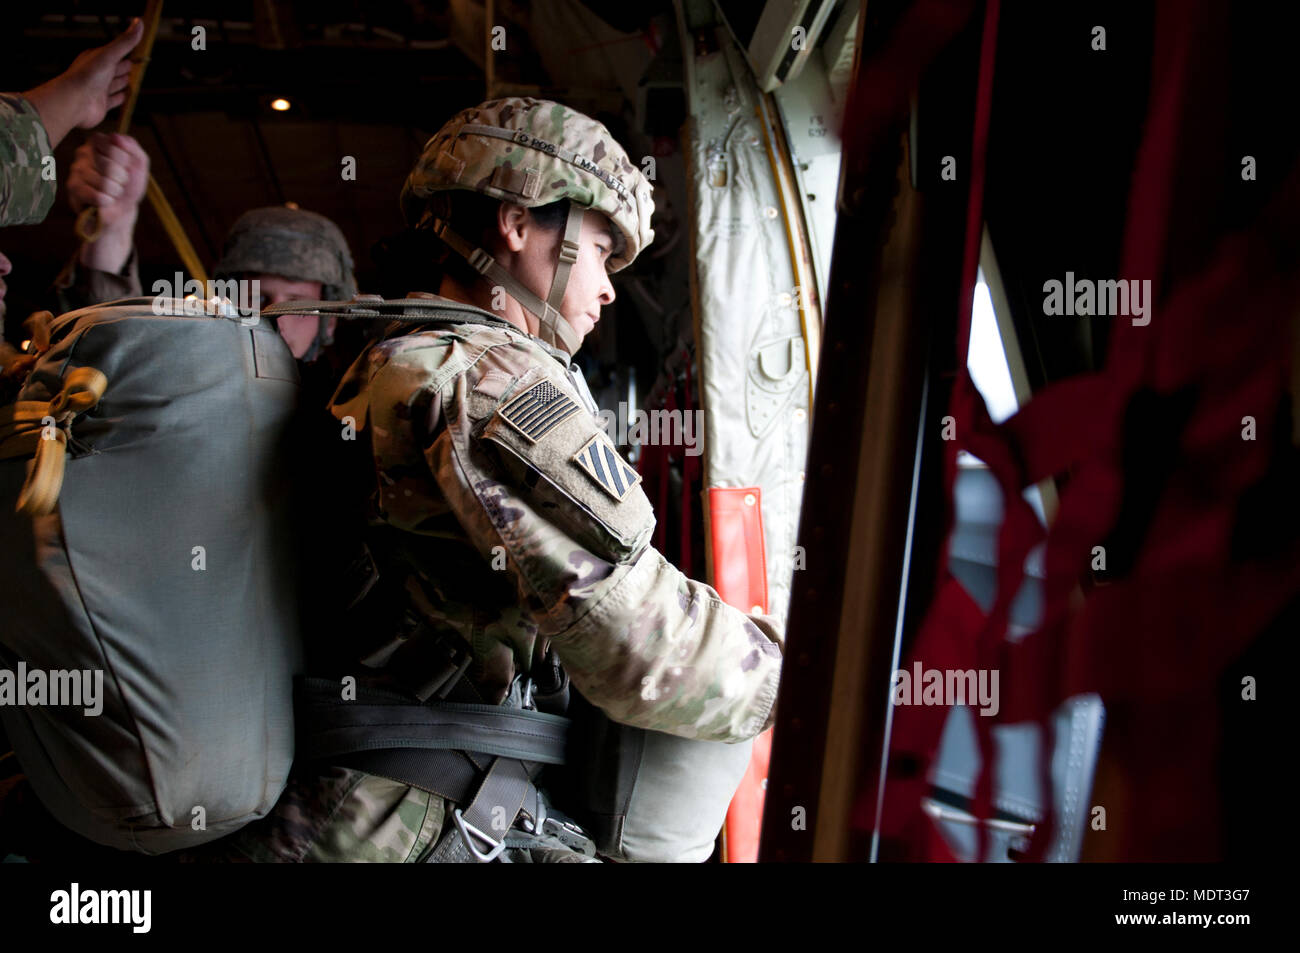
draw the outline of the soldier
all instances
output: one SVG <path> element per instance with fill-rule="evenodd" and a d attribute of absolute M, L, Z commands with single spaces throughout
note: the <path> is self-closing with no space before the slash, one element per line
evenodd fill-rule
<path fill-rule="evenodd" d="M 92 128 L 102 121 L 108 111 L 124 101 L 131 64 L 127 58 L 143 34 L 143 23 L 136 17 L 125 32 L 105 46 L 83 52 L 63 74 L 22 94 L 0 94 L 0 226 L 41 222 L 54 202 L 54 180 L 43 175 L 43 159 L 50 155 L 72 128 Z"/>
<path fill-rule="evenodd" d="M 142 292 L 134 243 L 134 232 L 140 204 L 146 193 L 150 170 L 149 156 L 134 138 L 124 134 L 95 132 L 77 148 L 67 178 L 66 193 L 73 212 L 78 214 L 89 205 L 97 208 L 100 228 L 96 241 L 82 243 L 55 283 L 60 310 L 66 312 L 120 298 L 140 296 Z"/>
<path fill-rule="evenodd" d="M 0 94 L 0 227 L 41 222 L 53 204 L 56 186 L 52 165 L 53 151 L 72 128 L 91 128 L 101 122 L 108 110 L 124 102 L 131 64 L 127 57 L 143 35 L 143 25 L 137 17 L 123 34 L 104 46 L 81 53 L 68 70 L 48 82 L 22 94 Z M 0 280 L 0 333 L 4 326 L 4 282 Z M 0 254 L 0 278 L 9 273 L 12 263 Z"/>
<path fill-rule="evenodd" d="M 214 270 L 216 278 L 257 279 L 260 284 L 262 308 L 288 301 L 350 300 L 357 292 L 353 269 L 353 259 L 344 236 L 338 227 L 325 216 L 295 208 L 274 206 L 247 211 L 235 222 L 225 240 L 222 257 Z M 333 341 L 337 318 L 308 314 L 279 316 L 277 326 L 296 359 L 308 364 L 316 360 Z"/>
<path fill-rule="evenodd" d="M 35 107 L 22 95 L 0 93 L 0 227 L 41 222 L 52 206 L 55 190 L 54 177 L 48 174 L 43 159 L 53 154 L 53 145 Z"/>
<path fill-rule="evenodd" d="M 428 142 L 401 195 L 407 223 L 433 232 L 472 268 L 451 262 L 436 295 L 415 295 L 462 310 L 463 323 L 403 327 L 363 351 L 338 388 L 330 409 L 342 424 L 355 426 L 376 472 L 372 541 L 379 566 L 379 613 L 354 636 L 357 658 L 372 674 L 361 681 L 399 691 L 412 702 L 459 701 L 562 712 L 567 681 L 612 718 L 625 724 L 695 739 L 740 743 L 772 724 L 781 664 L 780 636 L 775 618 L 748 615 L 724 603 L 713 588 L 687 578 L 649 545 L 655 519 L 638 477 L 603 433 L 584 380 L 571 358 L 615 294 L 607 274 L 629 265 L 653 239 L 651 186 L 602 124 L 557 103 L 512 97 L 460 112 Z M 539 808 L 510 798 L 506 834 L 473 819 L 500 759 L 473 797 L 440 797 L 438 783 L 410 783 L 346 766 L 319 772 L 301 766 L 271 817 L 236 836 L 245 855 L 261 860 L 463 861 L 494 856 L 517 862 L 587 860 L 560 828 L 540 826 Z M 321 690 L 338 698 L 338 682 Z"/>
<path fill-rule="evenodd" d="M 78 149 L 68 179 L 68 199 L 75 212 L 92 205 L 99 208 L 102 229 L 97 242 L 84 244 L 66 270 L 59 298 L 64 311 L 142 293 L 133 239 L 138 207 L 146 191 L 149 158 L 131 136 L 94 134 Z M 356 292 L 352 256 L 341 230 L 325 216 L 293 207 L 274 206 L 245 211 L 227 233 L 221 258 L 214 267 L 214 278 L 257 280 L 260 287 L 260 308 L 291 301 L 349 300 Z M 330 366 L 331 387 L 356 352 L 347 353 L 345 361 L 328 350 L 334 339 L 337 318 L 307 314 L 279 316 L 275 324 L 303 369 L 324 356 L 322 367 Z"/>
<path fill-rule="evenodd" d="M 137 17 L 122 34 L 104 46 L 81 52 L 67 71 L 23 94 L 0 93 L 0 227 L 40 223 L 53 205 L 57 185 L 53 164 L 53 151 L 72 128 L 92 128 L 102 121 L 108 111 L 124 102 L 131 64 L 127 58 L 144 33 L 142 23 Z M 7 284 L 3 279 L 12 272 L 12 262 L 0 250 L 0 404 L 10 401 L 29 360 L 4 340 Z M 0 729 L 0 821 L 0 841 L 8 841 L 8 827 L 25 824 L 28 814 L 10 807 L 9 796 L 16 805 L 29 793 L 17 785 L 16 759 L 2 757 L 9 752 L 8 740 Z"/>

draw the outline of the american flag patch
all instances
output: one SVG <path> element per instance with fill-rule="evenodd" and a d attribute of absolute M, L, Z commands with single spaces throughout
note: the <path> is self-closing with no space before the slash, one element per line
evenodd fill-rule
<path fill-rule="evenodd" d="M 611 496 L 621 503 L 636 485 L 641 482 L 641 476 L 624 461 L 603 433 L 597 433 L 571 458 Z"/>
<path fill-rule="evenodd" d="M 540 381 L 512 400 L 498 412 L 505 421 L 532 443 L 538 442 L 557 426 L 582 409 L 574 400 L 549 381 Z"/>

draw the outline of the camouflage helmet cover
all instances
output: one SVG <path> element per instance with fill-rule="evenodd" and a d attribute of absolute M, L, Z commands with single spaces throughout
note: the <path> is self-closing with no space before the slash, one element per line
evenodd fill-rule
<path fill-rule="evenodd" d="M 279 275 L 299 281 L 319 281 L 322 285 L 322 297 L 328 300 L 349 300 L 357 293 L 352 256 L 342 232 L 331 220 L 319 214 L 291 207 L 274 206 L 249 210 L 239 217 L 226 237 L 221 258 L 213 271 L 217 278 L 259 273 Z"/>
<path fill-rule="evenodd" d="M 407 224 L 418 225 L 425 212 L 428 199 L 439 192 L 456 189 L 470 190 L 529 208 L 568 199 L 575 205 L 604 213 L 621 233 L 625 245 L 606 262 L 610 273 L 627 266 L 654 239 L 652 186 L 603 124 L 566 106 L 547 100 L 515 97 L 490 101 L 456 114 L 428 143 L 402 189 L 401 204 Z"/>

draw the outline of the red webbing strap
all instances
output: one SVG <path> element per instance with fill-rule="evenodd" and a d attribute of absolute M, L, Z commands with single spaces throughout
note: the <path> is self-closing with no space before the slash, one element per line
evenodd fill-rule
<path fill-rule="evenodd" d="M 655 443 L 642 445 L 636 468 L 643 478 L 643 487 L 647 495 L 655 501 L 655 512 L 662 515 L 667 513 L 673 460 L 680 460 L 681 480 L 680 544 L 676 553 L 667 552 L 667 523 L 659 518 L 650 543 L 689 577 L 697 578 L 696 555 L 693 550 L 694 506 L 703 471 L 699 455 L 688 454 L 686 445 L 669 444 L 664 435 L 672 430 L 665 430 Z M 666 411 L 665 420 L 674 421 L 680 408 L 684 436 L 686 419 L 695 413 L 691 385 L 691 355 L 683 349 L 684 399 L 679 409 L 676 383 L 671 383 L 665 390 L 659 406 L 649 411 Z M 704 438 L 703 432 L 692 429 L 697 449 Z"/>
<path fill-rule="evenodd" d="M 935 706 L 911 705 L 893 707 L 888 774 L 876 783 L 885 785 L 879 821 L 873 819 L 878 791 L 870 790 L 858 803 L 854 821 L 862 830 L 879 826 L 882 841 L 881 860 L 954 860 L 932 820 L 921 809 L 928 786 L 928 768 L 938 748 L 949 709 Z M 926 669 L 997 668 L 1010 598 L 1003 594 L 1006 573 L 1000 571 L 998 600 L 987 620 L 962 587 L 944 572 L 935 600 L 916 638 L 906 669 L 916 660 Z M 969 349 L 971 315 L 983 226 L 982 208 L 988 134 L 991 112 L 999 1 L 989 0 L 985 8 L 972 139 L 971 169 L 962 272 L 958 299 L 957 354 L 963 357 Z M 944 460 L 946 499 L 951 502 L 959 449 L 967 449 L 988 463 L 1002 485 L 1019 478 L 1016 457 L 996 439 L 995 428 L 962 360 L 950 405 L 957 429 L 957 439 L 946 443 Z M 1031 509 L 1014 495 L 1005 493 L 1007 513 L 999 543 L 999 565 L 1021 567 L 1038 525 Z M 996 756 L 986 718 L 976 718 L 976 729 L 983 765 L 991 769 Z M 987 817 L 991 799 L 989 779 L 981 772 L 976 788 L 976 814 Z M 985 856 L 987 831 L 979 825 L 979 856 Z M 953 513 L 950 505 L 947 516 L 950 527 Z"/>
<path fill-rule="evenodd" d="M 1146 374 L 1150 353 L 1162 330 L 1119 320 L 1112 336 L 1106 376 L 1116 399 L 1092 409 L 1096 437 L 1110 433 L 1111 440 L 1100 439 L 1072 477 L 1051 532 L 1045 556 L 1044 617 L 1037 631 L 1029 637 L 1024 656 L 1036 656 L 1033 666 L 1013 671 L 1008 658 L 1009 694 L 1014 699 L 1025 698 L 1028 717 L 1037 717 L 1040 723 L 1038 768 L 1040 795 L 1046 799 L 1048 823 L 1037 825 L 1026 857 L 1032 861 L 1042 861 L 1054 835 L 1054 796 L 1051 779 L 1051 714 L 1063 699 L 1069 601 L 1078 583 L 1087 577 L 1092 546 L 1108 537 L 1119 517 L 1124 488 L 1120 442 L 1123 423 L 1120 415 Z M 1146 127 L 1131 190 L 1121 277 L 1152 279 L 1150 305 L 1158 298 L 1167 230 L 1174 188 L 1180 106 L 1190 33 L 1185 25 L 1174 26 L 1166 15 L 1156 33 L 1156 69 Z M 1036 435 L 1040 443 L 1061 442 L 1067 435 L 1060 430 Z M 1096 646 L 1084 642 L 1079 654 L 1095 656 Z M 1031 681 L 1039 687 L 1032 695 L 1027 689 Z"/>
<path fill-rule="evenodd" d="M 673 451 L 667 441 L 661 439 L 657 452 L 660 462 L 660 472 L 659 495 L 656 512 L 666 516 L 668 512 L 669 489 L 671 484 L 671 475 Z M 661 404 L 661 409 L 667 412 L 668 416 L 662 419 L 671 420 L 673 413 L 677 410 L 675 381 L 670 383 Z M 661 520 L 657 528 L 660 549 L 665 545 L 667 523 Z M 685 569 L 678 560 L 678 568 Z M 680 545 L 677 554 L 680 558 Z"/>
<path fill-rule="evenodd" d="M 1051 384 L 1002 426 L 993 425 L 967 374 L 961 374 L 952 402 L 959 444 L 987 462 L 1003 490 L 1007 514 L 999 534 L 998 594 L 987 620 L 953 578 L 945 579 L 911 654 L 927 668 L 999 667 L 1002 676 L 1000 722 L 1039 722 L 1039 783 L 1049 815 L 1035 830 L 1027 857 L 1042 860 L 1053 836 L 1050 717 L 1064 699 L 1090 691 L 1102 695 L 1112 726 L 1110 749 L 1130 785 L 1115 859 L 1200 859 L 1213 855 L 1218 819 L 1214 780 L 1219 676 L 1300 591 L 1300 553 L 1294 539 L 1283 540 L 1282 551 L 1234 555 L 1242 498 L 1268 471 L 1288 379 L 1289 325 L 1298 291 L 1296 277 L 1274 254 L 1300 210 L 1300 172 L 1294 168 L 1260 229 L 1225 239 L 1208 264 L 1165 296 L 1145 327 L 1120 318 L 1114 328 L 1105 372 Z M 1149 120 L 1132 186 L 1122 278 L 1160 282 L 1184 95 L 1197 23 L 1174 4 L 1161 6 Z M 1088 585 L 1093 549 L 1116 530 L 1126 496 L 1147 474 L 1125 471 L 1133 445 L 1153 436 L 1129 418 L 1139 398 L 1164 400 L 1190 394 L 1189 416 L 1162 426 L 1179 427 L 1167 476 L 1139 518 L 1150 521 L 1125 575 L 1096 588 Z M 897 707 L 882 832 L 918 857 L 942 858 L 918 809 L 947 709 Z M 1022 560 L 1042 534 L 1019 495 L 1022 487 L 1069 470 L 1070 477 L 1046 541 L 1044 616 L 1038 629 L 1013 646 L 1004 640 L 1007 607 L 1021 582 Z M 994 763 L 987 755 L 988 719 L 975 718 L 983 757 L 974 813 L 987 817 Z M 1255 421 L 1256 439 L 1243 439 L 1244 418 Z M 1080 607 L 1070 605 L 1080 583 L 1088 594 Z M 955 472 L 955 446 L 948 448 L 949 477 Z"/>
<path fill-rule="evenodd" d="M 881 848 L 879 858 L 882 862 L 925 861 L 951 862 L 956 859 L 921 805 L 929 790 L 928 768 L 936 757 L 949 708 L 931 705 L 894 706 L 887 776 L 877 781 L 885 786 L 879 826 Z M 926 669 L 973 669 L 976 640 L 985 617 L 964 588 L 951 576 L 943 582 L 917 636 L 914 649 L 904 670 L 910 670 L 911 661 L 920 660 Z M 860 830 L 871 830 L 875 824 L 877 792 L 874 788 L 858 799 L 852 823 Z"/>
<path fill-rule="evenodd" d="M 690 578 L 696 578 L 692 545 L 693 529 L 693 504 L 695 497 L 695 485 L 703 478 L 700 456 L 687 454 L 684 446 L 682 450 L 681 557 L 680 569 Z M 691 386 L 691 355 L 683 349 L 684 384 L 683 415 L 693 417 L 695 410 Z M 704 437 L 702 432 L 694 431 L 697 450 Z"/>
<path fill-rule="evenodd" d="M 647 496 L 653 499 L 656 515 L 667 513 L 670 476 L 669 448 L 663 441 L 655 443 L 642 444 L 636 468 L 643 478 L 643 487 Z M 657 519 L 651 540 L 652 546 L 671 560 L 673 555 L 666 551 L 666 523 L 661 519 Z"/>
<path fill-rule="evenodd" d="M 966 236 L 958 306 L 958 352 L 961 368 L 954 394 L 953 413 L 958 429 L 958 440 L 949 442 L 946 465 L 949 500 L 956 477 L 956 455 L 963 425 L 968 429 L 967 448 L 991 467 L 1004 489 L 1005 519 L 999 542 L 998 594 L 993 607 L 976 640 L 976 669 L 997 669 L 1010 606 L 1017 585 L 1007 595 L 1007 579 L 1014 570 L 1017 579 L 1038 525 L 1027 505 L 1005 489 L 1015 478 L 1015 461 L 1010 453 L 981 438 L 993 429 L 983 402 L 964 364 L 969 348 L 971 317 L 983 227 L 983 205 L 987 145 L 993 94 L 999 0 L 988 0 L 982 34 L 971 156 L 971 177 L 966 220 Z M 981 763 L 974 798 L 974 814 L 981 819 L 991 814 L 992 778 L 996 776 L 996 753 L 988 718 L 978 716 L 975 720 Z M 981 824 L 977 826 L 977 859 L 987 855 L 987 828 Z"/>

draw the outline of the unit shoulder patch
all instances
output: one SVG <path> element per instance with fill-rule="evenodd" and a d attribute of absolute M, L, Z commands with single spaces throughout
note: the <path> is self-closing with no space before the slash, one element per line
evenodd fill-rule
<path fill-rule="evenodd" d="M 637 473 L 617 452 L 614 444 L 563 381 L 524 382 L 481 425 L 473 424 L 472 436 L 494 449 L 487 456 L 470 458 L 480 460 L 486 476 L 503 481 L 541 516 L 561 527 L 573 540 L 603 558 L 622 561 L 638 553 L 654 530 L 654 515 Z M 569 404 L 578 409 L 570 414 Z"/>
<path fill-rule="evenodd" d="M 626 463 L 603 431 L 597 431 L 570 459 L 587 474 L 606 493 L 621 503 L 641 481 L 641 476 Z"/>

